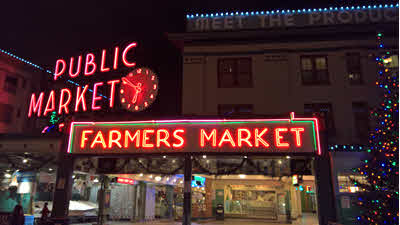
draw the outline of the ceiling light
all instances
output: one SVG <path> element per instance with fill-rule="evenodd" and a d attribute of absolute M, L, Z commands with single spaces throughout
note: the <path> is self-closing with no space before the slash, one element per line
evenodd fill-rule
<path fill-rule="evenodd" d="M 143 175 L 143 173 L 140 173 L 139 176 L 142 177 Z"/>
<path fill-rule="evenodd" d="M 280 160 L 277 162 L 280 164 L 282 164 L 282 161 Z"/>
<path fill-rule="evenodd" d="M 28 161 L 28 159 L 23 159 L 23 163 L 27 163 Z"/>
<path fill-rule="evenodd" d="M 239 178 L 243 179 L 247 176 L 245 174 L 241 174 L 240 173 Z"/>
<path fill-rule="evenodd" d="M 156 176 L 155 179 L 156 181 L 160 181 L 162 178 L 160 176 Z"/>
<path fill-rule="evenodd" d="M 6 173 L 4 176 L 7 178 L 11 178 L 11 174 Z"/>
<path fill-rule="evenodd" d="M 96 178 L 92 181 L 95 183 L 99 182 L 98 178 Z"/>
<path fill-rule="evenodd" d="M 150 175 L 149 178 L 153 178 L 153 175 Z"/>
<path fill-rule="evenodd" d="M 166 157 L 164 154 L 163 158 L 165 159 Z"/>
<path fill-rule="evenodd" d="M 208 157 L 205 155 L 203 155 L 203 159 L 206 159 Z"/>
<path fill-rule="evenodd" d="M 286 156 L 287 160 L 288 159 L 292 158 L 290 156 Z"/>

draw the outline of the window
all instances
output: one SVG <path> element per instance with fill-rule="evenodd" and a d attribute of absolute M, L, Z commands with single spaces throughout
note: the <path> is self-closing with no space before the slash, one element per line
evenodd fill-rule
<path fill-rule="evenodd" d="M 10 123 L 12 120 L 13 107 L 11 105 L 5 104 L 0 103 L 0 122 Z"/>
<path fill-rule="evenodd" d="M 252 65 L 251 58 L 225 58 L 219 60 L 218 65 L 218 88 L 249 88 L 253 86 L 252 77 Z"/>
<path fill-rule="evenodd" d="M 398 55 L 391 55 L 391 56 L 385 59 L 383 59 L 384 65 L 385 67 L 390 68 L 396 68 L 400 67 L 398 66 L 399 64 L 399 60 Z"/>
<path fill-rule="evenodd" d="M 329 84 L 328 66 L 327 61 L 327 57 L 325 56 L 302 56 L 301 59 L 301 66 L 302 84 L 305 85 L 312 85 Z"/>
<path fill-rule="evenodd" d="M 22 88 L 24 88 L 25 90 L 26 84 L 27 82 L 25 78 L 22 78 Z"/>
<path fill-rule="evenodd" d="M 315 116 L 319 118 L 320 126 L 321 128 L 326 130 L 329 134 L 333 135 L 335 131 L 334 119 L 333 116 L 332 105 L 329 103 L 312 103 L 310 104 L 305 104 L 304 107 L 304 112 L 306 116 Z"/>
<path fill-rule="evenodd" d="M 360 184 L 366 184 L 368 183 L 365 177 L 366 176 L 354 175 L 343 175 L 339 173 L 338 177 L 339 192 L 346 193 L 353 193 L 362 191 L 361 187 L 358 186 L 354 184 L 354 181 L 356 181 Z"/>
<path fill-rule="evenodd" d="M 346 59 L 347 75 L 349 80 L 352 85 L 362 84 L 362 73 L 361 68 L 360 53 L 349 53 L 346 55 Z"/>
<path fill-rule="evenodd" d="M 367 143 L 369 134 L 369 112 L 367 104 L 362 102 L 357 102 L 352 104 L 352 107 L 354 119 L 354 126 L 356 131 L 356 135 L 363 143 Z"/>
<path fill-rule="evenodd" d="M 7 75 L 5 81 L 4 86 L 4 90 L 10 93 L 15 94 L 16 94 L 17 87 L 18 83 L 18 79 L 14 77 Z"/>
<path fill-rule="evenodd" d="M 18 108 L 16 117 L 19 118 L 21 115 L 21 109 L 19 109 Z"/>
<path fill-rule="evenodd" d="M 220 104 L 222 105 L 218 105 L 218 114 L 221 115 L 225 116 L 232 115 L 248 115 L 253 113 L 253 105 L 247 104 L 232 105 L 228 104 Z"/>

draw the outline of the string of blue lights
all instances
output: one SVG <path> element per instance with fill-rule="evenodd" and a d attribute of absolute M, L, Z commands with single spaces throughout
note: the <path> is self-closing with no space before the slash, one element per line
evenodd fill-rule
<path fill-rule="evenodd" d="M 261 11 L 241 12 L 235 11 L 237 12 L 232 12 L 204 14 L 187 14 L 186 17 L 187 19 L 198 18 L 216 17 L 233 16 L 245 16 L 262 15 L 266 14 L 267 15 L 272 14 L 270 15 L 283 14 L 300 14 L 318 12 L 325 12 L 342 11 L 365 10 L 371 9 L 394 8 L 398 8 L 399 4 L 393 5 L 395 4 L 383 4 L 385 5 L 379 4 L 381 5 L 356 6 L 334 7 L 322 8 L 296 9 L 298 10 L 292 9 L 277 10 L 267 11 Z"/>

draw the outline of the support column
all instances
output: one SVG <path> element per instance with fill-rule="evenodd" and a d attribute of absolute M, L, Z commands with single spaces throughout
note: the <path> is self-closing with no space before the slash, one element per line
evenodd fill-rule
<path fill-rule="evenodd" d="M 133 190 L 133 200 L 132 215 L 133 215 L 130 221 L 133 222 L 137 221 L 136 220 L 136 216 L 137 198 L 136 200 L 137 196 L 137 189 L 138 185 L 134 185 Z"/>
<path fill-rule="evenodd" d="M 68 155 L 62 151 L 66 151 L 62 149 L 60 155 L 58 159 L 59 163 L 59 166 L 57 170 L 57 175 L 55 189 L 53 197 L 53 205 L 51 213 L 51 217 L 52 221 L 56 224 L 69 224 L 68 215 L 69 203 L 71 198 L 73 181 L 72 177 L 73 173 L 73 169 L 74 161 L 71 155 Z M 60 145 L 63 147 L 64 145 Z"/>
<path fill-rule="evenodd" d="M 137 204 L 138 216 L 137 220 L 143 222 L 145 219 L 146 200 L 146 183 L 142 181 L 139 181 L 138 187 L 139 189 L 139 194 L 137 197 L 138 201 L 137 199 L 138 206 Z"/>
<path fill-rule="evenodd" d="M 332 160 L 331 156 L 328 151 L 326 132 L 320 132 L 320 136 L 322 152 L 322 155 L 316 156 L 314 161 L 316 190 L 319 222 L 319 224 L 328 224 L 328 220 L 329 221 L 337 222 L 336 213 L 336 207 L 335 194 L 333 184 L 332 164 Z"/>
<path fill-rule="evenodd" d="M 191 190 L 192 170 L 192 164 L 191 157 L 189 154 L 185 155 L 184 164 L 184 195 L 183 214 L 183 225 L 191 225 L 191 210 L 192 206 L 191 201 Z"/>
<path fill-rule="evenodd" d="M 101 188 L 99 192 L 98 201 L 99 210 L 98 213 L 98 224 L 101 225 L 105 224 L 107 221 L 108 210 L 110 205 L 110 198 L 106 196 L 109 195 L 110 195 L 109 184 L 110 181 L 107 175 L 101 175 Z"/>
<path fill-rule="evenodd" d="M 168 219 L 172 219 L 174 218 L 173 215 L 173 201 L 174 191 L 174 187 L 171 185 L 166 185 L 166 197 L 168 205 L 167 211 L 168 213 L 167 212 L 168 216 Z"/>

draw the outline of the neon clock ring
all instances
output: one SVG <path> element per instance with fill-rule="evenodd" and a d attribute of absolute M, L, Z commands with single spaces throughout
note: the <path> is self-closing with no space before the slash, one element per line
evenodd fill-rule
<path fill-rule="evenodd" d="M 141 111 L 145 109 L 151 105 L 154 101 L 157 95 L 158 91 L 158 79 L 155 73 L 151 70 L 147 68 L 137 68 L 129 73 L 127 76 L 121 78 L 122 82 L 120 86 L 120 97 L 121 105 L 127 110 L 136 112 Z"/>

